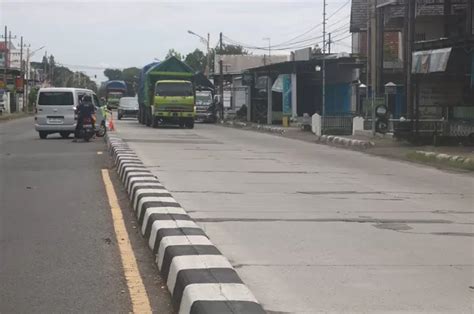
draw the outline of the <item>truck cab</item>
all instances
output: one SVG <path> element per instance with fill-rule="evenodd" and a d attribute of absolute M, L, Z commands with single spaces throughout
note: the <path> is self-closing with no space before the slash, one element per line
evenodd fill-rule
<path fill-rule="evenodd" d="M 158 80 L 155 84 L 154 91 L 153 122 L 153 126 L 157 126 L 164 123 L 171 124 L 177 124 L 183 127 L 194 128 L 195 106 L 195 98 L 194 87 L 191 81 L 183 80 Z"/>
<path fill-rule="evenodd" d="M 213 99 L 212 90 L 196 90 L 196 120 L 204 122 L 216 122 L 216 108 Z"/>

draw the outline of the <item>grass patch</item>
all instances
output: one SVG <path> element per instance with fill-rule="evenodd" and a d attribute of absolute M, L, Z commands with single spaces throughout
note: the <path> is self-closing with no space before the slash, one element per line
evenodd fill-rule
<path fill-rule="evenodd" d="M 436 156 L 428 156 L 424 154 L 415 151 L 407 153 L 406 157 L 410 160 L 422 163 L 438 166 L 444 166 L 471 171 L 474 171 L 474 160 L 471 159 L 470 162 L 466 162 L 460 160 L 440 159 L 436 158 Z"/>

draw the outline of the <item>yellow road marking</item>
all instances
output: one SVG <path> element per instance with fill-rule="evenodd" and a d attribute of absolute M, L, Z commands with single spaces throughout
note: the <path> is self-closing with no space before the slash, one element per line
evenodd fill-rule
<path fill-rule="evenodd" d="M 109 173 L 108 169 L 101 169 L 102 175 L 112 215 L 115 233 L 120 252 L 122 265 L 132 303 L 133 311 L 135 313 L 150 313 L 152 312 L 149 300 L 141 277 L 138 268 L 135 255 L 132 249 L 119 204 Z"/>

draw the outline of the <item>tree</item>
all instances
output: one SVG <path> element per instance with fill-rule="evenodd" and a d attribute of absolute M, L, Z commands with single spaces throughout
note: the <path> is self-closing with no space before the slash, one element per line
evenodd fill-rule
<path fill-rule="evenodd" d="M 169 48 L 167 55 L 165 56 L 165 60 L 173 56 L 180 60 L 181 62 L 183 59 L 182 55 L 173 48 L 171 48 L 170 50 Z"/>
<path fill-rule="evenodd" d="M 207 64 L 207 57 L 201 50 L 197 49 L 196 49 L 192 52 L 187 54 L 185 59 L 184 62 L 194 70 L 200 72 L 204 72 Z"/>
<path fill-rule="evenodd" d="M 135 96 L 137 92 L 138 82 L 140 71 L 140 69 L 135 67 L 131 67 L 123 70 L 117 69 L 106 69 L 103 74 L 110 80 L 122 80 L 126 82 L 127 88 L 127 96 Z"/>
<path fill-rule="evenodd" d="M 105 69 L 104 71 L 104 75 L 110 80 L 122 80 L 122 71 L 118 69 Z"/>
<path fill-rule="evenodd" d="M 216 48 L 211 50 L 210 57 L 210 69 L 212 73 L 214 68 L 215 70 L 215 55 L 249 55 L 250 53 L 241 46 L 237 45 L 231 45 L 223 44 L 223 48 L 221 51 L 220 46 L 221 45 L 217 45 Z"/>
<path fill-rule="evenodd" d="M 132 97 L 136 95 L 138 86 L 138 82 L 140 73 L 140 69 L 135 67 L 129 67 L 131 68 L 127 68 L 122 71 L 122 79 L 126 82 L 127 88 L 127 95 Z"/>
<path fill-rule="evenodd" d="M 223 49 L 221 50 L 219 45 L 215 47 L 216 54 L 227 55 L 247 55 L 250 53 L 249 52 L 239 45 L 223 44 Z"/>
<path fill-rule="evenodd" d="M 42 59 L 41 66 L 41 71 L 43 71 L 43 78 L 46 80 L 48 78 L 49 68 L 49 63 L 48 59 L 46 55 L 44 55 Z"/>

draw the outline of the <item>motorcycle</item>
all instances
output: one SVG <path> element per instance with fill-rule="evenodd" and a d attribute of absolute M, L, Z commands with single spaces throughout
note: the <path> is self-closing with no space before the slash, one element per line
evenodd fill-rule
<path fill-rule="evenodd" d="M 96 131 L 94 127 L 94 117 L 90 116 L 92 117 L 84 117 L 82 127 L 79 131 L 79 138 L 83 138 L 85 142 L 89 142 L 92 137 L 96 134 Z"/>

